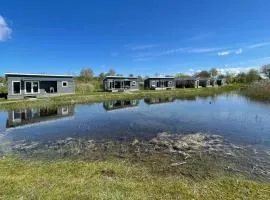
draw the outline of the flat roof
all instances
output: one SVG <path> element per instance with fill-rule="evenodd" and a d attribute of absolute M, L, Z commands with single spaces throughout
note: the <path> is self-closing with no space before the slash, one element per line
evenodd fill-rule
<path fill-rule="evenodd" d="M 111 78 L 114 79 L 138 79 L 138 77 L 134 77 L 122 76 L 106 76 L 105 79 Z"/>
<path fill-rule="evenodd" d="M 176 78 L 176 82 L 178 80 L 199 80 L 199 78 L 194 77 L 190 77 L 188 78 Z"/>
<path fill-rule="evenodd" d="M 69 77 L 71 78 L 75 76 L 72 75 L 65 75 L 61 74 L 63 75 L 48 74 L 38 74 L 22 73 L 5 73 L 5 76 L 34 76 L 49 77 Z"/>
<path fill-rule="evenodd" d="M 171 77 L 167 77 L 161 76 L 163 77 L 149 77 L 146 79 L 174 79 L 176 77 L 170 76 Z"/>

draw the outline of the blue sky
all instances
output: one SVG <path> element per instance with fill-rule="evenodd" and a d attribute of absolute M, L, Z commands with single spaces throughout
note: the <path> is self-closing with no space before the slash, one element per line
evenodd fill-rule
<path fill-rule="evenodd" d="M 78 74 L 81 68 L 91 67 L 96 74 L 107 71 L 111 68 L 124 75 L 131 73 L 138 75 L 173 74 L 180 72 L 191 73 L 198 70 L 215 67 L 223 71 L 239 71 L 259 66 L 265 63 L 270 63 L 270 0 L 229 0 L 225 1 L 207 0 L 203 1 L 197 0 L 170 0 L 126 1 L 122 0 L 108 1 L 86 1 L 78 0 L 74 1 L 54 0 L 39 1 L 35 0 L 2 0 L 0 6 L 0 75 L 6 72 Z"/>

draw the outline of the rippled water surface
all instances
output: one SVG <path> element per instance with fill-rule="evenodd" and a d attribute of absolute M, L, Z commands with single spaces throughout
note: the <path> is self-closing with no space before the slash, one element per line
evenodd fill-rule
<path fill-rule="evenodd" d="M 113 139 L 120 140 L 124 138 L 137 137 L 150 138 L 161 132 L 180 133 L 207 132 L 205 133 L 222 135 L 226 139 L 232 142 L 244 145 L 252 145 L 270 147 L 270 105 L 252 102 L 243 97 L 235 94 L 203 98 L 195 98 L 183 100 L 172 98 L 143 99 L 127 101 L 116 101 L 90 104 L 65 106 L 57 108 L 38 109 L 14 110 L 7 112 L 0 112 L 0 131 L 3 138 L 13 141 L 21 140 L 32 141 L 52 141 L 71 137 L 95 139 Z"/>

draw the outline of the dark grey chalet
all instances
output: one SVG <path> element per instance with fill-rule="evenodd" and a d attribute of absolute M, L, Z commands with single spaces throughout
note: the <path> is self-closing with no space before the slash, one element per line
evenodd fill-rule
<path fill-rule="evenodd" d="M 28 74 L 10 73 L 6 73 L 5 76 L 7 81 L 8 87 L 8 94 L 7 99 L 21 99 L 29 97 L 47 97 L 60 95 L 65 94 L 70 94 L 74 93 L 75 89 L 75 84 L 73 76 L 67 75 L 58 75 L 36 74 Z"/>
<path fill-rule="evenodd" d="M 191 78 L 182 78 L 176 79 L 176 87 L 179 88 L 198 88 L 199 86 L 199 78 L 193 77 L 189 77 Z"/>
<path fill-rule="evenodd" d="M 144 82 L 144 88 L 148 89 L 159 90 L 165 90 L 174 89 L 175 87 L 175 78 L 173 77 L 148 77 Z"/>
<path fill-rule="evenodd" d="M 115 92 L 126 91 L 134 91 L 139 90 L 139 85 L 138 78 L 136 77 L 132 77 L 114 76 L 107 76 L 103 81 L 103 86 L 105 91 Z"/>

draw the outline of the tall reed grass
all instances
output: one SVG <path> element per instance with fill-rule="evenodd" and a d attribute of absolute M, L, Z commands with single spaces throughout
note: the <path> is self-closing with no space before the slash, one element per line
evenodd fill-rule
<path fill-rule="evenodd" d="M 270 101 L 270 81 L 262 81 L 258 82 L 255 82 L 251 84 L 244 90 L 244 94 L 249 97 L 256 100 L 266 101 Z"/>

